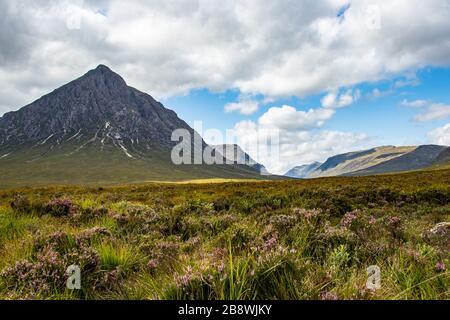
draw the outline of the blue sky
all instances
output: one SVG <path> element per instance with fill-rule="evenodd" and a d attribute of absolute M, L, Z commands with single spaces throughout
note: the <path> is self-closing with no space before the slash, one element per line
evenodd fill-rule
<path fill-rule="evenodd" d="M 398 77 L 373 83 L 364 83 L 356 86 L 361 92 L 361 98 L 350 106 L 337 111 L 336 115 L 325 124 L 320 130 L 350 131 L 367 134 L 373 140 L 369 144 L 374 146 L 385 145 L 415 145 L 432 143 L 427 135 L 433 129 L 444 125 L 448 122 L 450 117 L 445 117 L 432 121 L 422 122 L 414 121 L 414 116 L 422 111 L 418 108 L 409 108 L 402 105 L 403 101 L 427 100 L 438 103 L 450 105 L 450 68 L 435 68 L 427 67 L 417 72 L 412 83 L 400 87 L 395 85 L 397 81 L 406 80 L 402 77 Z M 222 93 L 214 93 L 206 89 L 194 90 L 187 94 L 175 96 L 161 100 L 165 105 L 177 112 L 179 116 L 191 125 L 196 121 L 202 120 L 204 128 L 217 128 L 223 131 L 234 127 L 236 123 L 244 119 L 255 121 L 270 108 L 289 104 L 299 110 L 307 111 L 311 108 L 320 108 L 321 100 L 326 94 L 320 94 L 312 95 L 301 98 L 294 97 L 276 100 L 262 105 L 258 112 L 248 116 L 225 112 L 224 105 L 237 101 L 239 96 L 239 90 L 229 90 Z M 378 90 L 382 93 L 378 96 L 373 96 L 373 90 Z M 262 96 L 258 100 L 264 100 Z"/>

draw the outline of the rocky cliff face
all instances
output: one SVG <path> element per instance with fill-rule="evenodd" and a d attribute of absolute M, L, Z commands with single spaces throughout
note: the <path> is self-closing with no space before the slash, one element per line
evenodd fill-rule
<path fill-rule="evenodd" d="M 174 144 L 171 140 L 173 130 L 183 128 L 193 132 L 193 130 L 172 111 L 167 109 L 149 95 L 128 86 L 122 78 L 105 66 L 101 65 L 94 70 L 43 97 L 18 111 L 5 114 L 0 120 L 0 152 L 12 152 L 19 147 L 28 148 L 32 146 L 45 146 L 57 149 L 63 146 L 84 144 L 113 145 L 124 151 L 129 149 L 144 150 L 157 146 L 169 148 Z"/>

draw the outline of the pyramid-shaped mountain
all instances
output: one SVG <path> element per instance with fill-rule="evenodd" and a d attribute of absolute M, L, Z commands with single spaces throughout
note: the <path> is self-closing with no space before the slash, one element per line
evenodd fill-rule
<path fill-rule="evenodd" d="M 123 78 L 104 65 L 100 65 L 79 78 L 59 88 L 17 111 L 8 113 L 0 118 L 0 187 L 24 185 L 43 185 L 51 183 L 67 184 L 104 183 L 126 183 L 155 180 L 171 181 L 206 178 L 260 178 L 258 172 L 250 167 L 243 165 L 174 165 L 170 158 L 172 147 L 178 143 L 171 140 L 172 132 L 177 129 L 186 129 L 193 135 L 197 133 L 174 112 L 166 108 L 149 95 L 127 85 Z"/>

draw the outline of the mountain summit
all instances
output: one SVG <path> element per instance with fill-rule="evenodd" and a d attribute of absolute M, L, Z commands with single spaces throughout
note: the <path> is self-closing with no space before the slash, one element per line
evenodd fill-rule
<path fill-rule="evenodd" d="M 60 148 L 68 144 L 73 145 L 86 146 L 90 144 L 111 144 L 122 149 L 127 156 L 137 155 L 153 146 L 171 146 L 171 132 L 178 128 L 193 130 L 172 111 L 167 109 L 161 104 L 148 95 L 128 86 L 122 77 L 112 71 L 103 64 L 83 76 L 58 89 L 16 112 L 7 113 L 0 120 L 0 148 L 3 152 L 13 151 L 18 148 L 27 148 L 35 146 L 42 146 L 50 148 Z"/>
<path fill-rule="evenodd" d="M 59 88 L 17 111 L 8 113 L 0 118 L 0 183 L 17 185 L 34 181 L 44 184 L 48 183 L 131 182 L 151 180 L 174 180 L 204 178 L 217 178 L 258 177 L 258 172 L 247 166 L 230 165 L 218 166 L 174 166 L 170 158 L 171 149 L 177 142 L 171 141 L 172 132 L 177 129 L 186 129 L 193 135 L 197 133 L 174 112 L 168 109 L 149 95 L 127 85 L 123 78 L 106 66 L 100 65 L 79 78 Z"/>

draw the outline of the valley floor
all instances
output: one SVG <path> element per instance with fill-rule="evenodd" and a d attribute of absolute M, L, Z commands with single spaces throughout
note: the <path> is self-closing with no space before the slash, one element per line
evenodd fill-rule
<path fill-rule="evenodd" d="M 450 170 L 434 171 L 372 177 L 319 179 L 306 181 L 204 181 L 200 183 L 155 183 L 117 187 L 55 187 L 0 190 L 0 298 L 7 299 L 450 299 L 449 263 L 450 223 Z M 71 290 L 66 287 L 68 277 L 67 268 L 72 265 L 81 269 L 81 290 Z M 367 276 L 368 266 L 378 266 L 380 273 Z"/>

